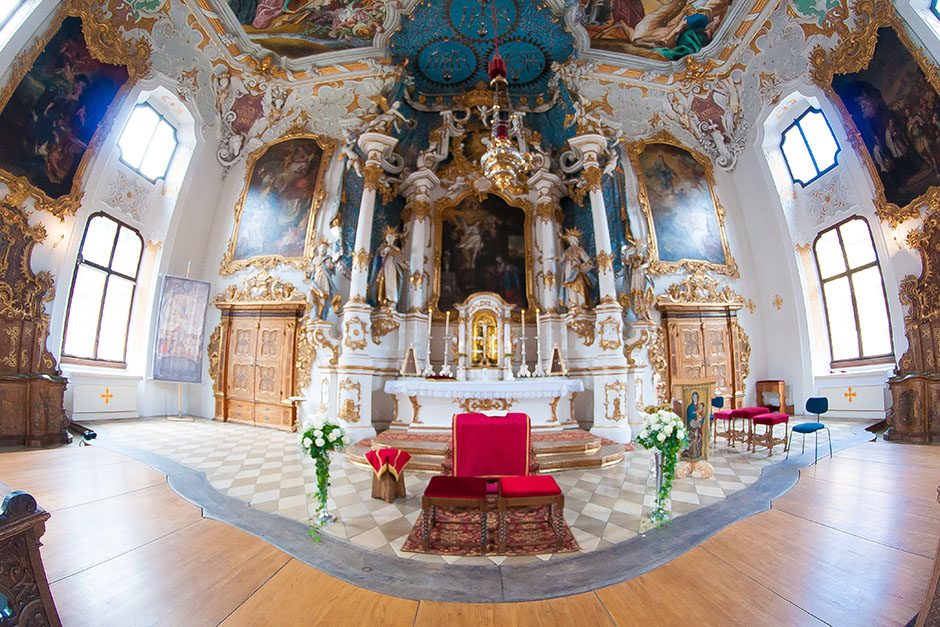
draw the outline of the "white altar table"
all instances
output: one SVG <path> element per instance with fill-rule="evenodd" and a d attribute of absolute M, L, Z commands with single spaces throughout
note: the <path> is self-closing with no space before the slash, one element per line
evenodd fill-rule
<path fill-rule="evenodd" d="M 556 430 L 578 426 L 571 416 L 571 406 L 575 395 L 585 389 L 581 380 L 555 377 L 509 381 L 440 381 L 415 378 L 401 378 L 385 382 L 384 391 L 393 396 L 395 415 L 391 427 L 414 429 L 450 429 L 453 415 L 457 413 L 476 412 L 502 416 L 508 412 L 524 412 L 530 416 L 532 429 Z"/>

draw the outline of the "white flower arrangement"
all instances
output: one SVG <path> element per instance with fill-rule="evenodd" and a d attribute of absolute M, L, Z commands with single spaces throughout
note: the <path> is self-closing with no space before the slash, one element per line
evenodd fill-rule
<path fill-rule="evenodd" d="M 657 489 L 657 508 L 649 515 L 656 524 L 662 524 L 668 520 L 668 515 L 664 508 L 665 503 L 669 496 L 676 470 L 678 453 L 689 446 L 689 439 L 682 419 L 672 411 L 665 409 L 659 409 L 649 408 L 641 430 L 637 438 L 637 442 L 646 449 L 655 449 L 661 453 L 660 467 L 662 480 Z"/>

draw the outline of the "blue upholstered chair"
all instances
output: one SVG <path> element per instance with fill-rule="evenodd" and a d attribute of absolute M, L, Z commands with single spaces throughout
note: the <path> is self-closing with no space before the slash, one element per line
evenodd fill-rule
<path fill-rule="evenodd" d="M 712 434 L 716 433 L 715 432 L 715 416 L 714 414 L 716 410 L 721 410 L 724 406 L 724 397 L 715 397 L 711 399 L 711 403 L 710 422 L 709 426 Z"/>
<path fill-rule="evenodd" d="M 831 432 L 821 421 L 820 415 L 828 411 L 828 398 L 824 397 L 809 397 L 806 402 L 805 409 L 808 414 L 814 414 L 818 417 L 816 422 L 801 423 L 793 426 L 788 444 L 787 459 L 789 455 L 789 450 L 792 439 L 794 433 L 800 433 L 803 437 L 801 451 L 801 455 L 805 450 L 805 436 L 810 433 L 814 434 L 815 440 L 815 449 L 814 465 L 818 460 L 818 432 L 825 429 L 829 437 L 829 448 L 830 458 L 832 457 L 831 436 Z"/>

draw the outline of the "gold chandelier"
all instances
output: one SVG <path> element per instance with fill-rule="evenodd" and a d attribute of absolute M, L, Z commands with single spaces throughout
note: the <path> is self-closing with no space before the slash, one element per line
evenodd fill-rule
<path fill-rule="evenodd" d="M 494 91 L 494 104 L 489 113 L 489 121 L 484 116 L 484 123 L 488 123 L 491 128 L 491 133 L 489 145 L 481 158 L 481 165 L 485 176 L 500 189 L 509 190 L 519 187 L 518 174 L 527 172 L 531 167 L 531 154 L 522 152 L 510 137 L 513 132 L 520 132 L 519 115 L 512 111 L 511 102 L 508 95 L 507 67 L 498 50 L 498 43 L 496 13 L 496 0 L 493 1 L 494 55 L 488 67 L 488 73 L 491 87 Z"/>

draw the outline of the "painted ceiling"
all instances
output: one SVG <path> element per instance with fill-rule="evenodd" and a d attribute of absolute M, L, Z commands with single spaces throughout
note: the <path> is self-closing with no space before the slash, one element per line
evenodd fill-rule
<path fill-rule="evenodd" d="M 414 90 L 427 96 L 447 96 L 463 92 L 481 82 L 488 82 L 487 67 L 494 50 L 493 15 L 494 1 L 500 53 L 507 62 L 509 91 L 514 95 L 538 95 L 546 92 L 552 63 L 568 61 L 575 53 L 575 41 L 565 27 L 563 16 L 557 16 L 542 2 L 534 0 L 424 0 L 402 22 L 400 29 L 392 37 L 390 51 L 393 63 L 408 60 L 410 76 L 414 79 Z"/>

